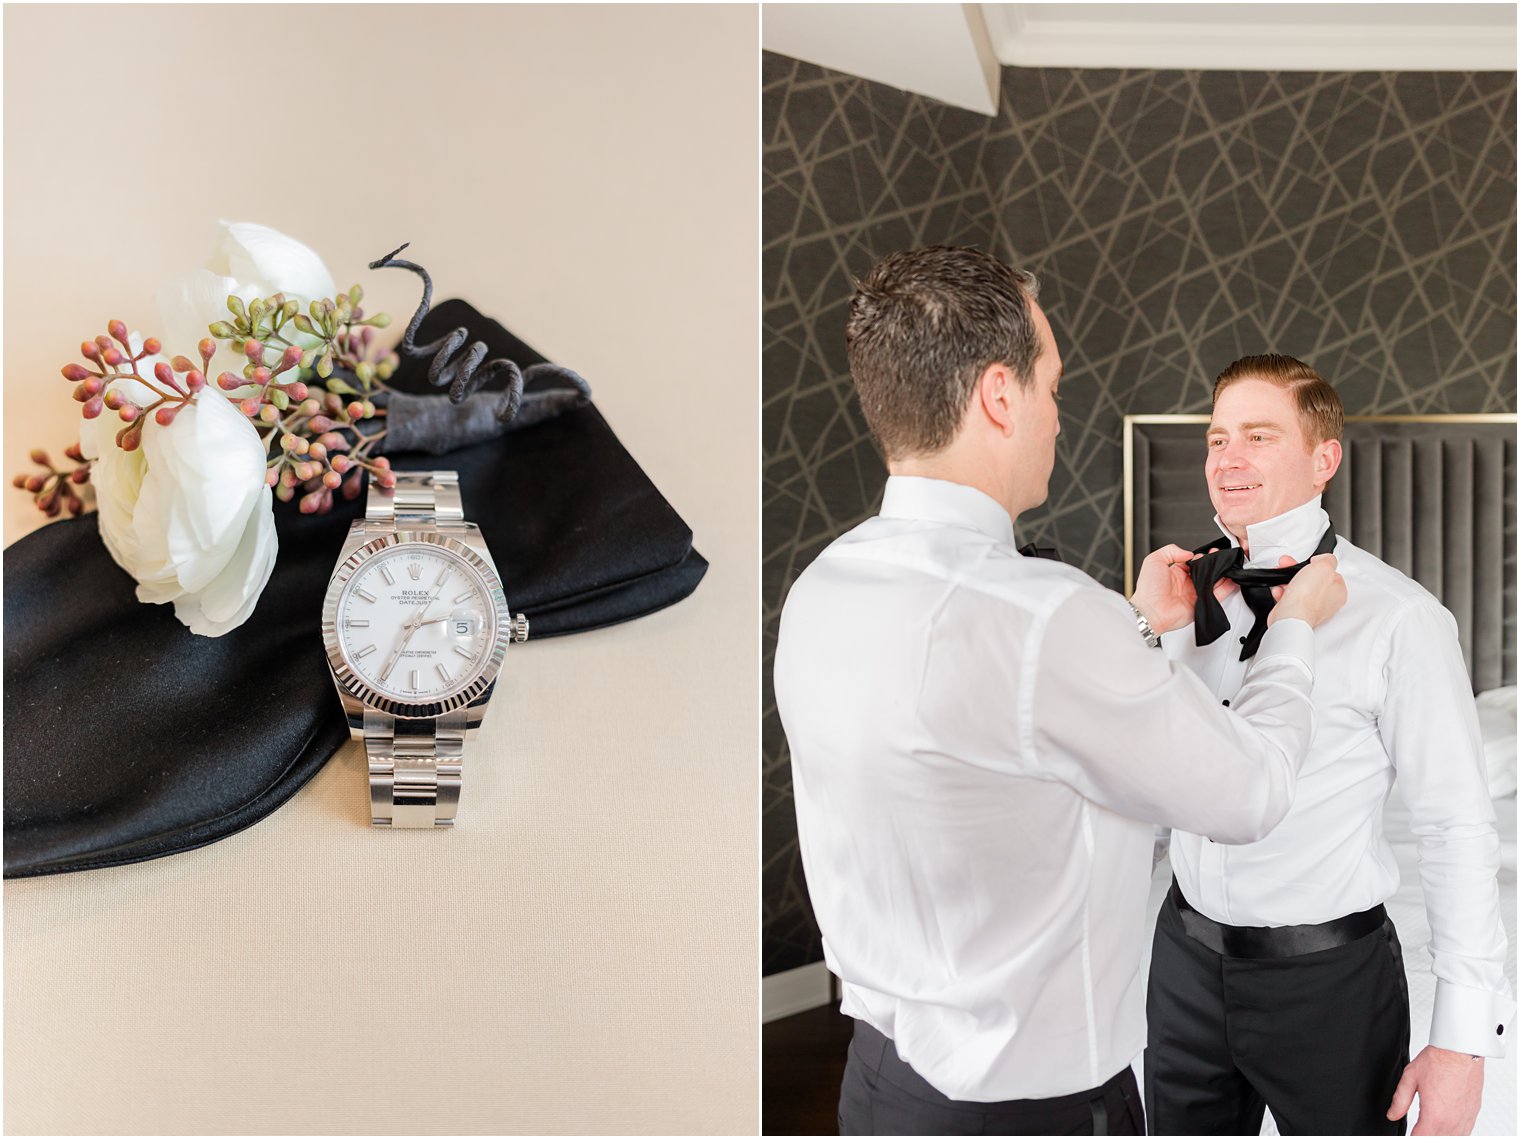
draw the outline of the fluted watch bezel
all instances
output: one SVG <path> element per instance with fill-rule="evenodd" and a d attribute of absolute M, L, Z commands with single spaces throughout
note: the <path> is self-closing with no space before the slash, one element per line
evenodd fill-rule
<path fill-rule="evenodd" d="M 321 629 L 327 659 L 338 688 L 366 706 L 403 719 L 432 718 L 471 704 L 488 692 L 496 680 L 512 637 L 512 619 L 500 578 L 489 562 L 458 537 L 432 530 L 398 530 L 371 538 L 351 552 L 337 567 L 329 583 L 322 609 Z M 399 546 L 421 544 L 438 547 L 454 554 L 480 576 L 495 614 L 494 634 L 480 671 L 468 682 L 443 699 L 411 704 L 376 690 L 353 669 L 343 655 L 337 628 L 338 606 L 349 581 L 367 562 Z"/>

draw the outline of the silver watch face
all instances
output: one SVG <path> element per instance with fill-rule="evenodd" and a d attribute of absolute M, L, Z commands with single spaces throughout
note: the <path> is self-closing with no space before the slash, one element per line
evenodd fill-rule
<path fill-rule="evenodd" d="M 428 533 L 402 534 L 372 540 L 340 564 L 329 589 L 323 627 L 329 658 L 340 684 L 364 702 L 399 715 L 432 715 L 470 701 L 494 679 L 504 654 L 509 617 L 499 581 L 489 565 L 459 540 Z"/>

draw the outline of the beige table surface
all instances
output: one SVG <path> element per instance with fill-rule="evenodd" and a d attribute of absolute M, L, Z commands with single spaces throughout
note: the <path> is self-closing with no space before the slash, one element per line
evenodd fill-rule
<path fill-rule="evenodd" d="M 111 316 L 149 328 L 159 282 L 207 260 L 222 218 L 267 223 L 313 244 L 342 286 L 360 279 L 377 305 L 400 315 L 416 303 L 413 277 L 367 273 L 365 263 L 406 239 L 447 295 L 465 295 L 551 358 L 580 369 L 618 435 L 688 522 L 712 569 L 688 601 L 630 624 L 514 650 L 470 772 L 454 832 L 375 832 L 368 825 L 362 754 L 351 744 L 284 808 L 254 828 L 202 850 L 135 866 L 5 883 L 5 1130 L 14 1133 L 720 1133 L 754 1131 L 758 1118 L 758 684 L 757 19 L 753 8 L 282 7 L 6 8 L 5 12 L 5 474 L 24 469 L 27 449 L 73 441 L 76 409 L 56 369 Z M 251 155 L 237 124 L 277 106 L 289 121 Z M 39 523 L 23 493 L 5 488 L 7 544 Z"/>

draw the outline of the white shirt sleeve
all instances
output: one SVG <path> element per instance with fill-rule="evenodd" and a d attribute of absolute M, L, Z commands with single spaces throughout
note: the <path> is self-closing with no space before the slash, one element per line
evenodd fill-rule
<path fill-rule="evenodd" d="M 1300 620 L 1278 620 L 1267 632 L 1232 708 L 1223 707 L 1189 668 L 1171 662 L 1139 637 L 1130 608 L 1116 593 L 1083 588 L 1061 603 L 1049 619 L 1037 652 L 1028 655 L 1023 690 L 1033 695 L 1027 752 L 1041 768 L 1100 805 L 1126 816 L 1206 835 L 1226 844 L 1258 841 L 1282 820 L 1291 804 L 1296 775 L 1312 736 L 1313 631 Z"/>
<path fill-rule="evenodd" d="M 1507 944 L 1499 909 L 1499 848 L 1475 707 L 1452 616 L 1443 609 L 1420 603 L 1402 608 L 1393 620 L 1388 653 L 1381 663 L 1387 693 L 1377 721 L 1382 742 L 1396 769 L 1399 787 L 1410 813 L 1429 924 L 1436 991 L 1429 1043 L 1438 1047 L 1476 1055 L 1503 1056 L 1505 1039 L 1499 1030 L 1515 1010 L 1504 971 Z"/>

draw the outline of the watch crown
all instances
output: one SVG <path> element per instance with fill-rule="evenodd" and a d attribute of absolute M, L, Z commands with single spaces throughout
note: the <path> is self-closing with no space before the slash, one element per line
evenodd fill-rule
<path fill-rule="evenodd" d="M 523 613 L 517 613 L 510 624 L 511 641 L 515 643 L 525 642 L 529 636 L 529 620 Z"/>

